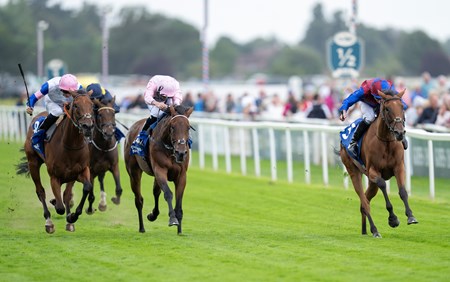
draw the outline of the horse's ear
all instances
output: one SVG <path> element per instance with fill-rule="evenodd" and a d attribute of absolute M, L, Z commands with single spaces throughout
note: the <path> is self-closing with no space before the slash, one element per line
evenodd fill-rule
<path fill-rule="evenodd" d="M 171 106 L 169 106 L 169 108 L 171 116 L 173 116 L 177 115 L 177 113 L 175 109 L 175 107 Z"/>
<path fill-rule="evenodd" d="M 91 90 L 87 92 L 87 94 L 89 97 L 93 94 L 93 90 Z"/>
<path fill-rule="evenodd" d="M 112 103 L 113 105 L 115 103 L 116 97 L 117 96 L 113 96 Z"/>
<path fill-rule="evenodd" d="M 400 99 L 405 93 L 406 89 L 404 89 L 398 93 L 397 95 Z"/>
<path fill-rule="evenodd" d="M 191 107 L 185 112 L 185 116 L 188 117 L 191 115 L 194 109 L 195 108 Z"/>
<path fill-rule="evenodd" d="M 378 89 L 378 94 L 381 98 L 382 96 L 382 99 L 387 99 L 387 98 L 386 94 L 379 90 Z"/>
<path fill-rule="evenodd" d="M 100 101 L 100 100 L 95 98 L 95 99 L 92 100 L 94 104 L 100 108 L 104 106 L 103 105 Z"/>

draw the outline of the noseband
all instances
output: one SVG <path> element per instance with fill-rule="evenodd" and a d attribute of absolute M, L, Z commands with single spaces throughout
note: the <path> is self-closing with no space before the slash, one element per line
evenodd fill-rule
<path fill-rule="evenodd" d="M 392 97 L 394 98 L 389 98 L 382 101 L 383 106 L 383 110 L 381 112 L 381 117 L 385 122 L 386 125 L 391 133 L 394 133 L 396 123 L 401 123 L 404 127 L 405 125 L 405 119 L 401 117 L 396 117 L 393 119 L 389 121 L 387 117 L 386 116 L 384 109 L 386 107 L 385 104 L 387 102 L 395 100 L 400 100 L 401 102 L 401 98 L 397 97 Z M 392 123 L 392 127 L 391 125 Z"/>

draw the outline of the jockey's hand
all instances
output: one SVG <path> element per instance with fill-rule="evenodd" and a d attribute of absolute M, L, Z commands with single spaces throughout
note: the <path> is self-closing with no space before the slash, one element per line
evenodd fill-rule
<path fill-rule="evenodd" d="M 31 116 L 33 113 L 33 108 L 31 107 L 27 107 L 26 110 L 27 114 L 29 114 Z"/>
<path fill-rule="evenodd" d="M 346 119 L 347 115 L 347 111 L 345 110 L 341 111 L 340 110 L 340 115 L 339 117 L 341 121 L 344 121 Z"/>
<path fill-rule="evenodd" d="M 164 110 L 168 107 L 167 106 L 166 104 L 161 102 L 156 102 L 155 100 L 154 105 L 160 109 L 160 110 Z"/>

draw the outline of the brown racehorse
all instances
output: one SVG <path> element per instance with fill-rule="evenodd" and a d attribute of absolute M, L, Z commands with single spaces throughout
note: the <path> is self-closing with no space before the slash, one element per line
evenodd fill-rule
<path fill-rule="evenodd" d="M 91 181 L 93 188 L 88 197 L 89 204 L 86 210 L 86 214 L 93 214 L 95 210 L 92 206 L 95 199 L 94 192 L 94 181 L 97 176 L 100 184 L 100 201 L 98 207 L 101 212 L 107 210 L 106 194 L 104 190 L 104 178 L 107 171 L 112 172 L 116 187 L 115 192 L 116 196 L 111 198 L 112 202 L 117 205 L 120 204 L 120 199 L 122 192 L 122 188 L 120 182 L 120 178 L 118 152 L 117 146 L 119 142 L 116 138 L 115 134 L 116 128 L 114 103 L 115 101 L 115 96 L 112 100 L 104 104 L 97 99 L 92 100 L 97 107 L 94 111 L 95 121 L 95 127 L 92 140 L 89 146 L 90 152 L 90 165 Z M 73 186 L 74 182 L 66 184 Z"/>
<path fill-rule="evenodd" d="M 135 204 L 138 212 L 139 224 L 139 232 L 145 232 L 143 221 L 142 212 L 143 204 L 144 200 L 141 193 L 141 183 L 142 171 L 154 177 L 153 190 L 155 205 L 151 213 L 147 215 L 148 220 L 152 221 L 156 220 L 159 214 L 159 207 L 158 202 L 161 191 L 164 193 L 164 197 L 168 204 L 169 214 L 169 226 L 176 225 L 178 234 L 182 234 L 182 220 L 183 216 L 182 203 L 183 196 L 186 184 L 186 174 L 189 162 L 189 150 L 188 143 L 190 124 L 188 119 L 194 108 L 187 109 L 181 106 L 177 106 L 175 111 L 175 107 L 169 107 L 168 115 L 159 121 L 153 132 L 149 142 L 147 160 L 137 155 L 130 155 L 130 147 L 132 143 L 145 123 L 146 119 L 140 120 L 133 124 L 128 133 L 125 142 L 124 156 L 127 171 L 130 177 L 131 188 L 135 196 Z M 176 202 L 174 210 L 172 203 L 173 195 L 168 185 L 168 181 L 172 181 L 175 185 L 175 196 Z"/>
<path fill-rule="evenodd" d="M 93 111 L 93 103 L 90 98 L 91 92 L 87 93 L 81 89 L 77 92 L 70 92 L 74 100 L 66 107 L 66 116 L 56 128 L 54 133 L 49 141 L 44 142 L 45 152 L 45 161 L 32 149 L 31 139 L 34 124 L 38 117 L 47 115 L 47 112 L 41 113 L 33 119 L 29 127 L 26 140 L 24 146 L 26 157 L 28 161 L 18 165 L 23 169 L 18 171 L 19 174 L 29 172 L 36 187 L 36 193 L 43 206 L 46 221 L 45 226 L 47 233 L 53 233 L 55 229 L 52 221 L 50 212 L 47 206 L 45 190 L 41 182 L 40 172 L 40 168 L 43 163 L 46 164 L 54 197 L 55 197 L 54 204 L 57 213 L 63 215 L 66 211 L 66 219 L 67 221 L 66 230 L 70 231 L 74 231 L 74 224 L 82 213 L 83 206 L 88 195 L 92 188 L 89 166 L 89 147 L 86 139 L 90 139 L 92 135 L 94 126 Z M 61 197 L 61 185 L 65 183 L 73 182 L 78 181 L 83 183 L 83 195 L 79 204 L 76 209 L 75 213 L 71 213 L 69 203 L 71 198 L 72 190 L 66 188 L 64 191 L 64 201 Z"/>
<path fill-rule="evenodd" d="M 381 98 L 380 105 L 380 112 L 377 118 L 369 128 L 363 138 L 361 148 L 361 158 L 365 165 L 364 167 L 350 157 L 342 144 L 339 152 L 341 159 L 347 170 L 351 178 L 354 188 L 360 199 L 361 204 L 360 209 L 362 217 L 362 235 L 367 234 L 366 225 L 366 216 L 370 224 L 370 230 L 374 237 L 381 237 L 375 225 L 370 212 L 370 201 L 378 193 L 378 187 L 382 191 L 386 204 L 386 208 L 389 213 L 388 222 L 391 227 L 397 227 L 400 223 L 397 217 L 394 213 L 392 205 L 387 194 L 385 181 L 395 176 L 398 186 L 400 197 L 404 203 L 406 216 L 408 217 L 407 225 L 418 223 L 411 210 L 408 203 L 408 196 L 405 186 L 404 150 L 401 142 L 405 136 L 405 128 L 404 110 L 401 98 L 405 91 L 404 90 L 396 95 L 393 91 L 378 92 Z M 362 173 L 368 177 L 369 183 L 367 190 L 364 192 L 362 181 Z"/>

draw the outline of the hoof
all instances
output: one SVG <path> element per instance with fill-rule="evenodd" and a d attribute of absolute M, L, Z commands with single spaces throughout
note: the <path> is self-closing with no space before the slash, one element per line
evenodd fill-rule
<path fill-rule="evenodd" d="M 47 233 L 49 234 L 53 234 L 55 231 L 54 225 L 53 224 L 51 225 L 46 225 L 45 228 Z"/>
<path fill-rule="evenodd" d="M 382 237 L 380 233 L 377 232 L 373 234 L 373 237 L 376 238 L 382 238 Z"/>
<path fill-rule="evenodd" d="M 78 219 L 78 215 L 76 214 L 70 213 L 67 217 L 66 219 L 68 223 L 75 223 Z"/>
<path fill-rule="evenodd" d="M 107 205 L 103 205 L 99 204 L 98 209 L 102 212 L 103 212 L 107 210 Z"/>
<path fill-rule="evenodd" d="M 73 232 L 75 231 L 75 227 L 73 223 L 67 223 L 66 226 L 66 231 Z"/>
<path fill-rule="evenodd" d="M 152 214 L 154 213 L 150 213 L 147 215 L 147 219 L 152 222 L 156 220 L 158 216 L 159 215 Z"/>
<path fill-rule="evenodd" d="M 414 218 L 416 217 L 409 217 L 408 220 L 407 224 L 409 225 L 412 224 L 418 224 L 419 222 Z"/>
<path fill-rule="evenodd" d="M 95 210 L 96 209 L 90 209 L 88 208 L 84 211 L 89 215 L 90 215 L 94 214 Z"/>
<path fill-rule="evenodd" d="M 400 222 L 397 217 L 392 217 L 394 218 L 389 218 L 388 222 L 390 227 L 394 228 L 399 226 L 400 224 Z"/>
<path fill-rule="evenodd" d="M 144 228 L 140 228 L 142 229 L 139 229 L 140 234 L 141 233 L 145 233 L 145 229 Z"/>
<path fill-rule="evenodd" d="M 114 204 L 119 205 L 120 203 L 120 197 L 112 197 L 111 200 Z"/>
<path fill-rule="evenodd" d="M 170 218 L 169 221 L 168 226 L 178 226 L 179 224 L 178 219 L 174 217 L 175 218 Z"/>

